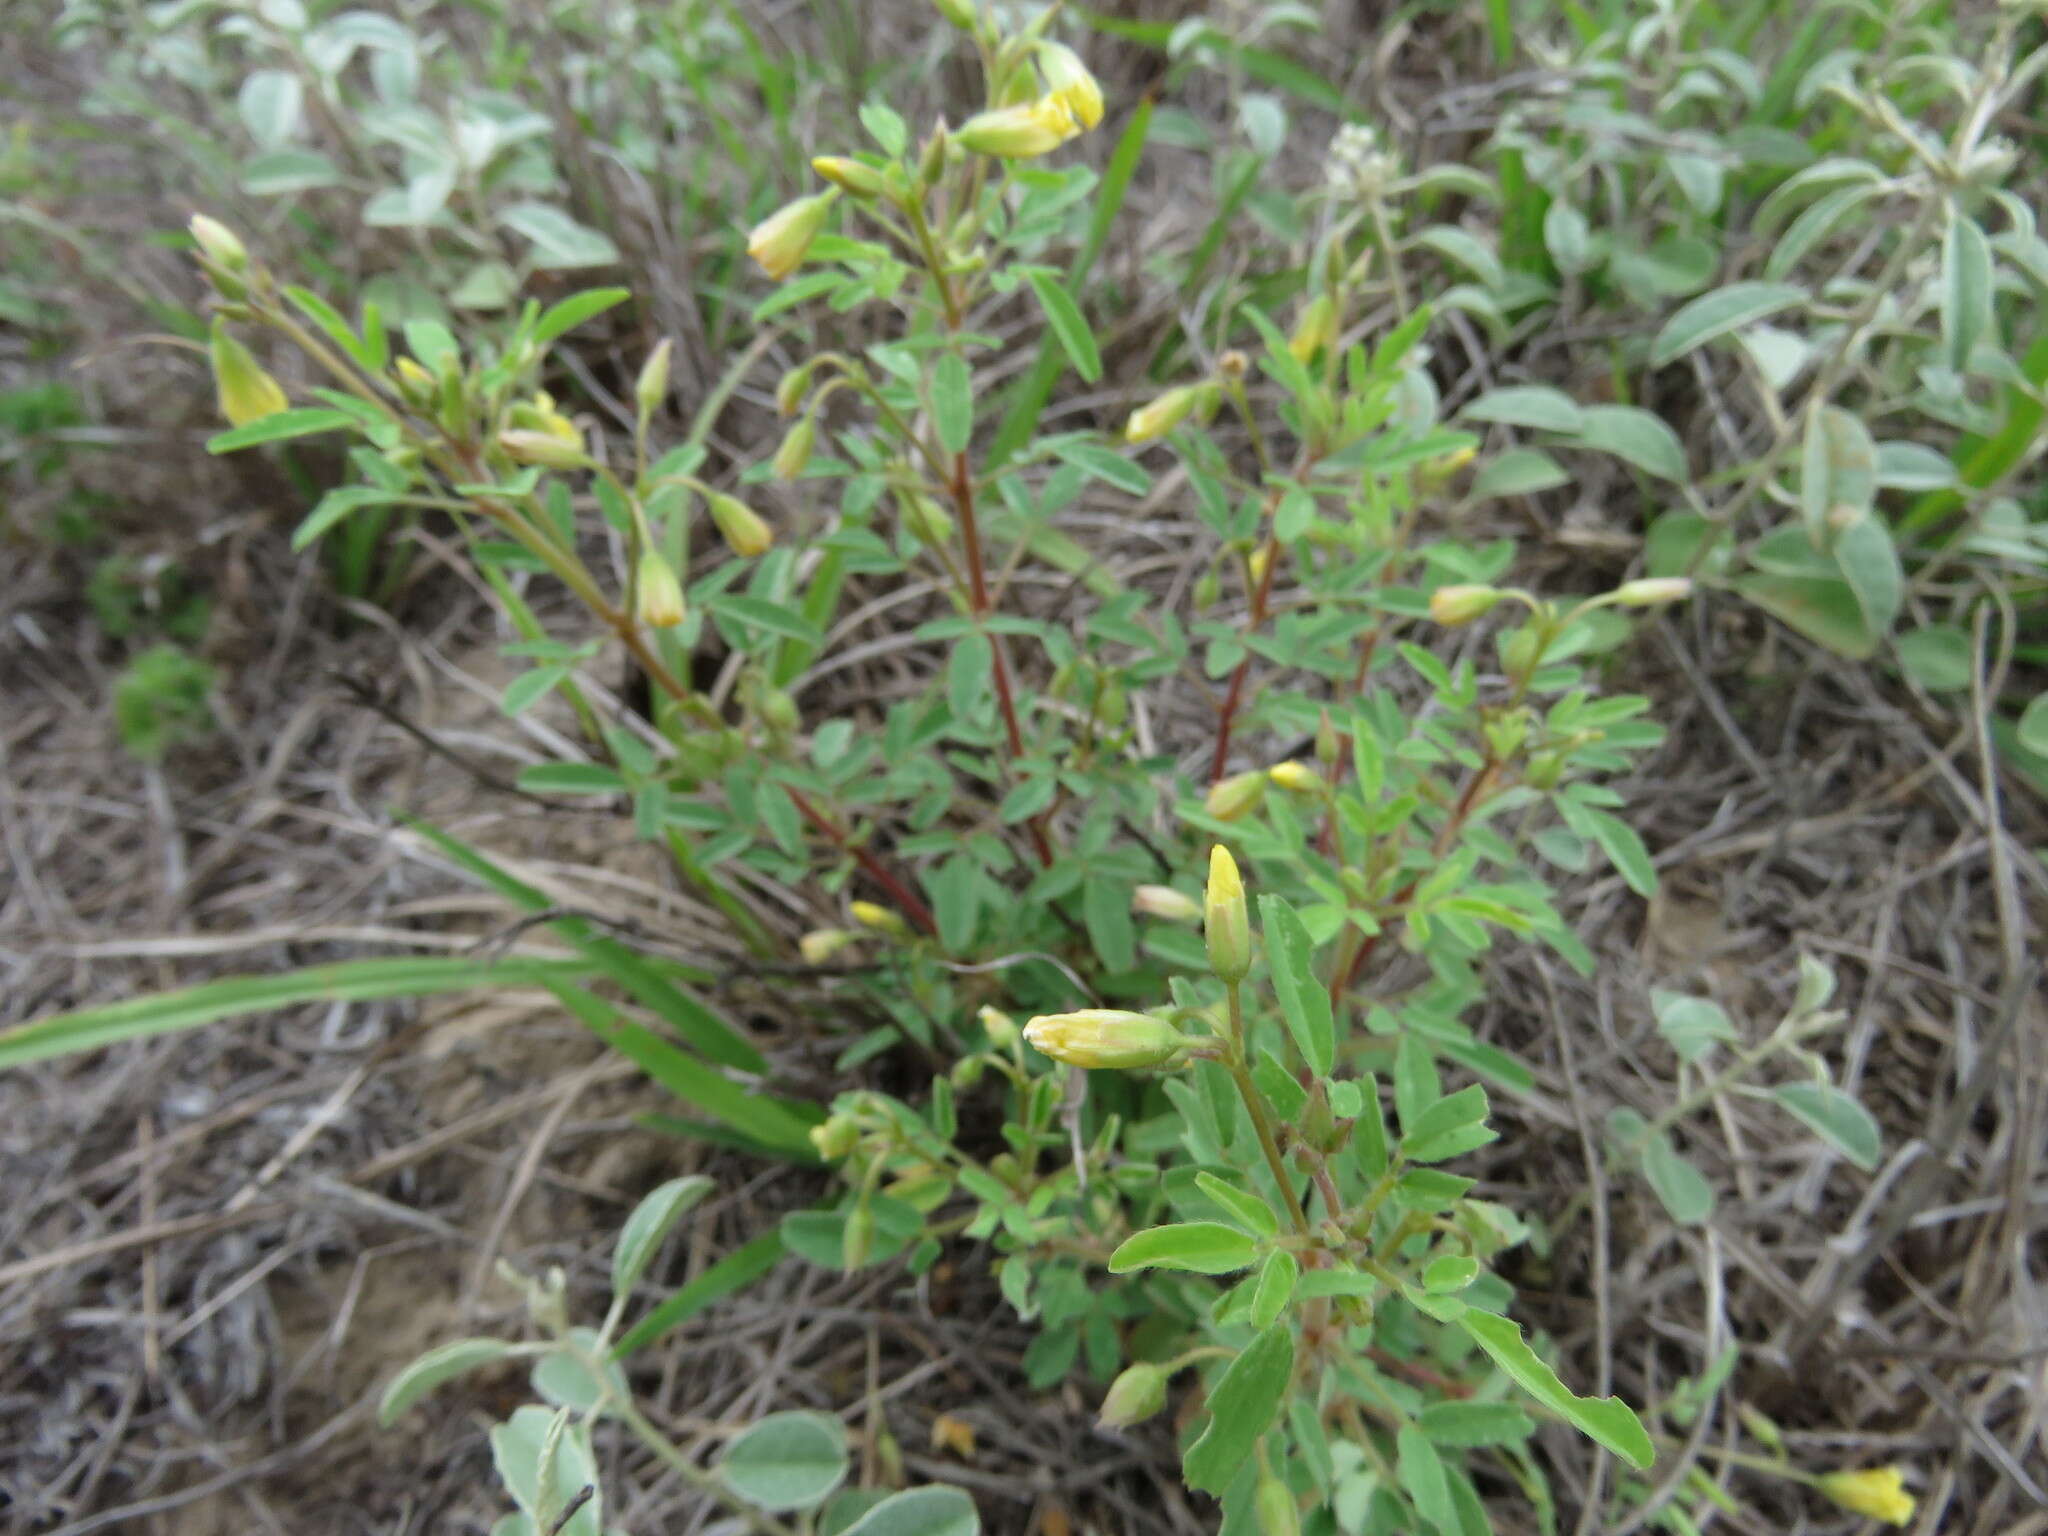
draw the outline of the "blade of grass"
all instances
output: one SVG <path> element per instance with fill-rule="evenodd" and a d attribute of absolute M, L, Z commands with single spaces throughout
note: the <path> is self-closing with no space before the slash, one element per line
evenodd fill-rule
<path fill-rule="evenodd" d="M 779 1229 L 771 1229 L 718 1261 L 653 1309 L 618 1341 L 613 1351 L 614 1359 L 622 1359 L 649 1345 L 714 1302 L 744 1288 L 774 1267 L 786 1253 Z"/>
<path fill-rule="evenodd" d="M 587 978 L 595 968 L 588 960 L 406 956 L 342 962 L 272 975 L 234 977 L 50 1016 L 0 1031 L 0 1070 L 56 1056 L 179 1031 L 230 1018 L 269 1012 L 307 1002 L 346 1002 L 435 995 L 487 987 L 545 984 Z"/>

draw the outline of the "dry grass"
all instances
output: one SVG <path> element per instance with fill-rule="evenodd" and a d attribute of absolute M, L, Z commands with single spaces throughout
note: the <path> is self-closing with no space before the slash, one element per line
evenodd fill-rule
<path fill-rule="evenodd" d="M 1632 663 L 1673 734 L 1630 791 L 1665 884 L 1647 909 L 1610 878 L 1576 892 L 1576 920 L 1603 963 L 1594 983 L 1513 953 L 1481 1030 L 1538 1070 L 1537 1091 L 1503 1105 L 1504 1137 L 1481 1192 L 1557 1226 L 1514 1278 L 1584 1385 L 1654 1403 L 1733 1344 L 1743 1351 L 1727 1394 L 1652 1475 L 1661 1488 L 1745 1445 L 1735 1402 L 1777 1419 L 1802 1466 L 1904 1462 L 1920 1479 L 1922 1530 L 1997 1536 L 2044 1530 L 2043 997 L 2033 963 L 2043 902 L 2041 805 L 1998 786 L 1977 731 L 1711 601 L 1649 630 Z M 0 1076 L 0 1506 L 18 1531 L 483 1531 L 495 1515 L 480 1420 L 520 1385 L 484 1376 L 383 1436 L 369 1422 L 374 1392 L 397 1361 L 450 1334 L 517 1325 L 488 1260 L 564 1265 L 583 1295 L 602 1289 L 601 1243 L 638 1193 L 700 1165 L 720 1184 L 649 1286 L 672 1287 L 817 1193 L 817 1178 L 652 1135 L 634 1121 L 660 1100 L 541 999 L 501 996 L 446 1005 L 311 1009 Z M 79 471 L 134 510 L 124 523 L 202 563 L 219 603 L 209 647 L 228 677 L 225 735 L 149 771 L 115 751 L 103 710 L 113 658 L 78 597 L 82 563 L 45 545 L 22 548 L 0 593 L 0 1022 L 220 974 L 372 951 L 465 946 L 501 932 L 507 918 L 394 827 L 400 808 L 456 829 L 587 909 L 716 961 L 716 926 L 662 885 L 621 827 L 500 794 L 360 703 L 348 676 L 473 765 L 505 777 L 546 750 L 547 721 L 509 723 L 494 710 L 493 617 L 476 591 L 430 560 L 397 616 L 336 610 L 310 565 L 287 558 L 279 487 L 202 460 L 193 369 L 155 351 L 96 352 L 82 360 L 117 449 Z M 1168 1428 L 1104 1437 L 1084 1388 L 1032 1395 L 1017 1365 L 1030 1334 L 999 1301 L 972 1249 L 913 1282 L 891 1267 L 845 1279 L 793 1264 L 669 1338 L 643 1365 L 649 1410 L 694 1449 L 774 1406 L 846 1411 L 871 1466 L 891 1435 L 912 1472 L 974 1490 L 994 1530 L 1200 1532 L 1214 1518 L 1179 1489 Z M 1674 1228 L 1639 1180 L 1599 1167 L 1598 1126 L 1611 1107 L 1668 1104 L 1676 1064 L 1650 1024 L 1652 985 L 1709 993 L 1750 1033 L 1784 1011 L 1801 948 L 1836 966 L 1849 1023 L 1824 1049 L 1885 1125 L 1887 1162 L 1873 1178 L 1827 1155 L 1781 1113 L 1726 1095 L 1684 1124 L 1684 1144 L 1721 1194 L 1708 1227 Z M 815 698 L 883 705 L 933 672 L 898 610 L 864 609 L 857 595 Z M 1164 498 L 1141 510 L 1082 505 L 1070 522 L 1131 583 L 1184 591 L 1194 555 Z M 1641 513 L 1619 481 L 1531 547 L 1533 576 L 1571 583 L 1624 560 Z M 1361 66 L 1360 83 L 1419 134 L 1473 132 L 1488 98 L 1423 76 L 1408 49 L 1408 73 Z M 613 1453 L 613 1509 L 626 1529 L 685 1532 L 708 1516 L 654 1465 Z M 1734 1468 L 1735 1531 L 1850 1527 L 1793 1490 Z M 821 1082 L 807 1007 L 740 990 L 789 1081 Z M 1566 1525 L 1594 1532 L 1610 1471 L 1561 1441 L 1553 1456 Z M 1145 246 L 1184 229 L 1186 201 L 1164 177 L 1141 178 L 1127 219 Z M 1144 729 L 1194 764 L 1208 739 L 1202 700 L 1162 700 Z M 719 429 L 735 459 L 763 452 L 769 358 Z M 1447 399 L 1487 383 L 1485 353 L 1448 347 Z M 1021 581 L 1009 600 L 1052 613 L 1075 600 L 1072 583 Z M 975 1453 L 927 1450 L 939 1414 L 973 1427 Z M 778 893 L 775 915 L 794 931 L 819 911 L 810 893 Z M 1074 405 L 1060 425 L 1114 418 L 1121 392 Z M 112 301 L 81 333 L 111 339 L 131 324 Z M 1500 1489 L 1500 1529 L 1534 1530 L 1528 1511 Z M 1170 318 L 1141 304 L 1121 325 L 1139 337 Z M 42 365 L 0 350 L 0 387 Z M 174 281 L 145 254 L 137 283 Z"/>

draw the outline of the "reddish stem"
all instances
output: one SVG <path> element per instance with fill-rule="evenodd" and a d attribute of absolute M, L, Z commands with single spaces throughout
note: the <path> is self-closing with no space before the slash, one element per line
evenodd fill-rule
<path fill-rule="evenodd" d="M 1009 750 L 1013 763 L 1024 755 L 1023 739 L 1014 700 L 1014 692 L 1002 640 L 982 626 L 982 621 L 992 610 L 985 575 L 971 471 L 964 449 L 954 455 L 950 491 L 959 515 L 970 585 L 970 606 L 979 631 L 990 642 L 993 681 L 1005 727 Z M 1036 854 L 1042 865 L 1051 866 L 1054 856 L 1044 829 L 1042 812 L 1028 823 Z"/>
<path fill-rule="evenodd" d="M 906 916 L 928 936 L 937 937 L 937 923 L 925 902 L 869 849 L 850 840 L 845 831 L 827 816 L 802 792 L 791 786 L 784 786 L 800 814 L 838 848 L 850 854 L 875 883 L 882 889 Z"/>

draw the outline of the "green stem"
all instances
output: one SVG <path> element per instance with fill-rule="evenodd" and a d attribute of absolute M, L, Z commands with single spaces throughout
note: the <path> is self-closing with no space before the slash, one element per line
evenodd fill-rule
<path fill-rule="evenodd" d="M 1303 1238 L 1312 1238 L 1313 1231 L 1282 1156 L 1264 1098 L 1253 1082 L 1245 1062 L 1243 1018 L 1239 983 L 1228 983 L 1231 1046 L 1225 1064 L 1252 1121 L 1264 1155 L 1298 1231 Z"/>

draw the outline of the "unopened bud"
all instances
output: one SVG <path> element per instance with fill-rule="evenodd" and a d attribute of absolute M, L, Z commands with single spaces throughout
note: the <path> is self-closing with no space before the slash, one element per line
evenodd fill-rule
<path fill-rule="evenodd" d="M 1334 344 L 1338 336 L 1338 314 L 1334 298 L 1326 291 L 1317 294 L 1302 307 L 1293 333 L 1288 342 L 1288 350 L 1297 362 L 1306 364 L 1320 351 Z"/>
<path fill-rule="evenodd" d="M 289 409 L 289 400 L 281 385 L 261 367 L 247 348 L 228 333 L 224 323 L 216 318 L 211 332 L 210 353 L 220 411 L 230 424 L 237 427 Z"/>
<path fill-rule="evenodd" d="M 796 421 L 787 432 L 772 462 L 773 473 L 778 479 L 791 480 L 799 476 L 810 460 L 815 443 L 816 431 L 814 417 L 807 414 Z"/>
<path fill-rule="evenodd" d="M 1251 553 L 1247 560 L 1247 572 L 1250 584 L 1255 588 L 1263 587 L 1271 570 L 1275 548 L 1273 542 L 1269 540 L 1259 544 Z"/>
<path fill-rule="evenodd" d="M 1192 923 L 1200 920 L 1203 914 L 1201 905 L 1184 893 L 1171 887 L 1147 884 L 1136 886 L 1133 891 L 1132 909 L 1135 913 L 1177 922 Z"/>
<path fill-rule="evenodd" d="M 1259 1480 L 1255 1493 L 1255 1511 L 1258 1536 L 1300 1536 L 1299 1508 L 1295 1496 L 1282 1481 L 1270 1475 L 1264 1475 Z"/>
<path fill-rule="evenodd" d="M 977 20 L 974 0 L 934 0 L 935 9 L 950 23 L 962 29 L 971 31 L 975 28 Z"/>
<path fill-rule="evenodd" d="M 1093 1069 L 1113 1068 L 1132 1069 L 1160 1066 L 1171 1062 L 1189 1042 L 1172 1025 L 1151 1015 L 1113 1009 L 1097 1009 L 1034 1017 L 1023 1029 L 1024 1039 L 1042 1053 L 1063 1063 Z"/>
<path fill-rule="evenodd" d="M 800 723 L 799 711 L 793 697 L 784 690 L 777 689 L 769 692 L 761 699 L 758 707 L 761 720 L 775 734 L 786 737 L 794 733 Z"/>
<path fill-rule="evenodd" d="M 875 1232 L 875 1219 L 871 1207 L 864 1201 L 854 1206 L 848 1214 L 843 1231 L 842 1250 L 843 1268 L 849 1273 L 864 1266 L 872 1252 Z"/>
<path fill-rule="evenodd" d="M 1842 1508 L 1902 1527 L 1912 1521 L 1916 1508 L 1916 1500 L 1904 1490 L 1902 1473 L 1895 1465 L 1866 1470 L 1833 1472 L 1822 1475 L 1815 1485 L 1822 1494 Z"/>
<path fill-rule="evenodd" d="M 777 386 L 776 401 L 779 414 L 786 416 L 794 415 L 802 405 L 809 393 L 817 365 L 815 361 L 802 364 L 786 372 Z"/>
<path fill-rule="evenodd" d="M 1272 766 L 1268 771 L 1268 777 L 1274 784 L 1287 791 L 1305 794 L 1319 794 L 1325 787 L 1325 781 L 1314 769 L 1298 761 L 1288 761 Z"/>
<path fill-rule="evenodd" d="M 1103 1400 L 1098 1419 L 1099 1426 L 1106 1429 L 1123 1429 L 1153 1417 L 1165 1407 L 1169 1373 L 1163 1365 L 1140 1362 L 1129 1366 L 1114 1379 Z"/>
<path fill-rule="evenodd" d="M 763 221 L 750 232 L 747 252 L 771 279 L 781 281 L 802 264 L 812 242 L 820 231 L 839 193 L 836 189 L 793 200 Z"/>
<path fill-rule="evenodd" d="M 1031 101 L 982 112 L 968 119 L 953 133 L 953 141 L 972 153 L 1011 159 L 1031 158 L 1047 154 L 1084 129 L 1074 107 L 1063 95 L 1047 95 Z"/>
<path fill-rule="evenodd" d="M 642 422 L 652 416 L 666 398 L 670 380 L 672 345 L 669 339 L 663 338 L 657 345 L 645 361 L 635 383 L 635 399 Z"/>
<path fill-rule="evenodd" d="M 1619 606 L 1634 607 L 1647 607 L 1665 605 L 1683 600 L 1692 593 L 1693 583 L 1688 577 L 1670 577 L 1666 578 L 1642 578 L 1625 583 L 1614 592 L 1614 600 Z"/>
<path fill-rule="evenodd" d="M 916 490 L 898 493 L 898 504 L 904 527 L 926 548 L 939 549 L 949 544 L 954 531 L 953 518 L 932 498 Z"/>
<path fill-rule="evenodd" d="M 1131 414 L 1127 422 L 1125 436 L 1127 442 L 1136 444 L 1154 441 L 1164 436 L 1185 420 L 1197 403 L 1198 394 L 1196 386 L 1181 386 L 1167 391 Z"/>
<path fill-rule="evenodd" d="M 852 901 L 848 908 L 854 920 L 864 927 L 894 937 L 906 937 L 909 931 L 905 920 L 891 909 L 866 901 Z"/>
<path fill-rule="evenodd" d="M 1240 983 L 1252 966 L 1252 945 L 1247 902 L 1240 872 L 1228 849 L 1219 844 L 1212 846 L 1204 903 L 1205 938 L 1212 971 L 1226 983 Z"/>
<path fill-rule="evenodd" d="M 712 520 L 731 551 L 740 558 L 754 558 L 764 553 L 773 545 L 774 535 L 768 524 L 744 502 L 726 493 L 712 492 L 707 497 Z"/>
<path fill-rule="evenodd" d="M 872 198 L 884 192 L 886 182 L 881 172 L 853 158 L 837 156 L 818 156 L 809 162 L 816 173 L 839 188 L 859 198 Z"/>
<path fill-rule="evenodd" d="M 847 929 L 829 928 L 810 931 L 801 936 L 798 942 L 799 953 L 805 963 L 814 966 L 827 964 L 839 953 L 857 940 L 857 935 Z"/>
<path fill-rule="evenodd" d="M 497 434 L 497 444 L 514 462 L 561 470 L 571 470 L 585 467 L 589 461 L 579 445 L 569 443 L 550 432 L 527 429 L 510 429 Z"/>
<path fill-rule="evenodd" d="M 1211 786 L 1205 798 L 1204 809 L 1208 815 L 1224 822 L 1234 821 L 1254 810 L 1262 801 L 1268 781 L 1264 772 L 1250 770 L 1221 779 Z"/>
<path fill-rule="evenodd" d="M 1020 1037 L 1019 1027 L 1008 1015 L 991 1006 L 983 1006 L 977 1014 L 990 1047 L 999 1050 L 1009 1050 Z"/>
<path fill-rule="evenodd" d="M 1224 379 L 1239 380 L 1245 377 L 1249 369 L 1249 359 L 1243 351 L 1233 348 L 1221 353 L 1217 361 L 1218 372 Z"/>
<path fill-rule="evenodd" d="M 641 553 L 636 567 L 635 618 L 640 625 L 653 628 L 668 628 L 682 623 L 686 615 L 685 599 L 676 570 L 659 551 L 649 548 Z"/>
<path fill-rule="evenodd" d="M 1318 761 L 1329 767 L 1336 764 L 1342 753 L 1342 742 L 1327 708 L 1321 712 L 1315 739 L 1315 751 Z"/>
<path fill-rule="evenodd" d="M 1506 594 L 1499 589 L 1487 585 L 1469 584 L 1455 584 L 1441 587 L 1431 594 L 1429 605 L 1430 618 L 1444 627 L 1458 627 L 1476 620 L 1502 601 Z"/>
<path fill-rule="evenodd" d="M 248 256 L 246 248 L 238 237 L 223 224 L 203 214 L 194 214 L 188 222 L 189 233 L 202 253 L 219 266 L 232 273 L 241 273 L 248 268 Z"/>
<path fill-rule="evenodd" d="M 860 1132 L 858 1122 L 849 1114 L 835 1113 L 809 1131 L 808 1138 L 821 1157 L 828 1161 L 836 1161 L 848 1155 L 858 1143 Z"/>
<path fill-rule="evenodd" d="M 439 385 L 433 375 L 411 356 L 400 356 L 393 366 L 400 395 L 410 405 L 420 409 L 429 408 Z"/>

